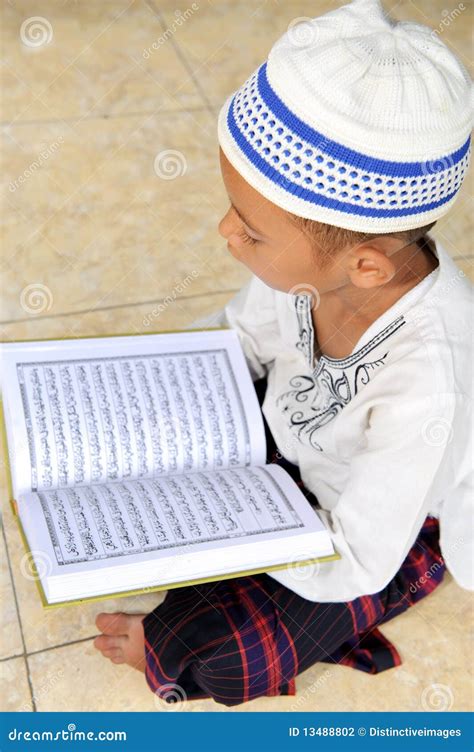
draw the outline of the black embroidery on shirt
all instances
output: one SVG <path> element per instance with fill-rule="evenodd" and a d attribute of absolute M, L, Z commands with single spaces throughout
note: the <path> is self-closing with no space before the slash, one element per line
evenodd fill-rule
<path fill-rule="evenodd" d="M 323 355 L 310 375 L 296 375 L 289 380 L 290 389 L 279 396 L 276 400 L 284 415 L 289 415 L 289 427 L 295 432 L 300 443 L 308 443 L 318 451 L 324 451 L 315 436 L 318 429 L 332 421 L 371 378 L 375 371 L 385 364 L 389 351 L 377 358 L 370 360 L 365 360 L 368 354 L 391 336 L 406 323 L 404 317 L 400 316 L 376 335 L 360 349 L 346 358 L 336 359 Z M 312 347 L 313 331 L 309 304 L 310 300 L 307 296 L 297 296 L 307 298 L 303 302 L 295 303 L 299 327 L 300 339 L 296 348 L 305 353 L 311 368 L 313 367 Z M 297 403 L 301 404 L 301 409 L 295 409 Z"/>
<path fill-rule="evenodd" d="M 311 296 L 300 294 L 295 296 L 294 302 L 298 325 L 298 339 L 296 343 L 296 348 L 304 354 L 311 368 L 313 364 L 314 329 L 313 328 L 311 314 Z"/>

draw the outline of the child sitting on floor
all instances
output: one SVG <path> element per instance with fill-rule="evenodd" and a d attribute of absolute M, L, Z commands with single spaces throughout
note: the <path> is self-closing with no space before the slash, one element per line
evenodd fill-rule
<path fill-rule="evenodd" d="M 298 27 L 293 25 L 273 47 L 268 58 L 224 104 L 218 119 L 221 171 L 231 206 L 218 227 L 232 255 L 255 274 L 227 306 L 220 323 L 237 329 L 259 395 L 269 437 L 269 461 L 279 461 L 291 470 L 331 533 L 340 560 L 172 590 L 151 614 L 99 614 L 96 624 L 103 633 L 94 644 L 115 663 L 126 662 L 144 671 L 149 687 L 168 702 L 208 697 L 230 706 L 261 696 L 295 694 L 295 676 L 318 661 L 347 664 L 374 674 L 401 663 L 397 650 L 376 628 L 428 595 L 442 580 L 446 566 L 461 587 L 472 589 L 472 498 L 469 491 L 472 357 L 470 346 L 470 286 L 446 251 L 426 233 L 454 202 L 468 167 L 471 125 L 469 76 L 443 43 L 424 26 L 390 20 L 375 0 L 358 0 Z"/>

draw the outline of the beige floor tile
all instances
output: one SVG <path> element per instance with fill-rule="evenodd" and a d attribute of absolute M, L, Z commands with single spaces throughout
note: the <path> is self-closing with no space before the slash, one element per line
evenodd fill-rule
<path fill-rule="evenodd" d="M 32 710 L 31 694 L 28 682 L 25 661 L 23 657 L 19 658 L 14 658 L 0 662 L 0 682 L 2 689 L 0 693 L 0 711 L 5 712 L 27 712 Z"/>
<path fill-rule="evenodd" d="M 160 592 L 110 599 L 103 601 L 60 607 L 48 611 L 42 607 L 36 583 L 29 564 L 29 556 L 25 553 L 18 529 L 9 506 L 5 505 L 3 509 L 4 522 L 12 568 L 26 648 L 28 653 L 94 636 L 98 633 L 95 623 L 95 616 L 102 611 L 112 612 L 123 611 L 138 613 L 148 613 L 163 600 L 165 593 Z"/>
<path fill-rule="evenodd" d="M 472 205 L 473 182 L 471 177 L 471 173 L 461 189 L 458 197 L 455 203 L 448 213 L 438 221 L 432 231 L 432 233 L 446 248 L 453 257 L 465 257 L 473 254 L 474 250 L 472 240 L 474 233 L 474 229 Z"/>
<path fill-rule="evenodd" d="M 177 293 L 175 300 L 158 299 L 135 306 L 134 305 L 94 311 L 86 311 L 67 316 L 49 317 L 39 316 L 14 323 L 0 326 L 0 341 L 7 341 L 49 338 L 103 336 L 110 334 L 128 334 L 157 333 L 161 331 L 184 329 L 195 320 L 205 316 L 211 316 L 208 326 L 219 325 L 211 319 L 228 301 L 237 290 L 226 292 L 194 297 L 186 297 Z"/>
<path fill-rule="evenodd" d="M 40 312 L 56 315 L 84 308 L 97 308 L 175 295 L 182 287 L 189 296 L 240 287 L 249 272 L 227 252 L 225 240 L 218 234 L 217 225 L 229 205 L 220 176 L 212 117 L 206 111 L 82 123 L 76 131 L 68 131 L 65 141 L 42 169 L 36 170 L 12 192 L 7 190 L 6 220 L 1 241 L 3 250 L 3 320 L 33 317 Z M 20 176 L 41 150 L 41 144 L 58 143 L 64 126 L 47 124 L 40 126 L 23 126 L 9 131 L 5 160 L 9 184 Z M 154 170 L 155 157 L 170 149 L 176 151 L 176 156 L 158 158 L 156 169 L 166 175 L 176 167 L 184 172 L 173 179 L 160 178 Z"/>
<path fill-rule="evenodd" d="M 36 704 L 39 711 L 70 711 L 85 712 L 89 711 L 176 712 L 199 712 L 204 711 L 221 712 L 229 709 L 211 699 L 189 701 L 178 706 L 170 705 L 152 693 L 147 684 L 143 674 L 127 666 L 114 664 L 93 647 L 92 641 L 86 641 L 81 643 L 45 651 L 28 657 L 29 667 Z M 249 710 L 250 706 L 259 705 L 254 709 L 267 710 L 273 698 L 264 698 L 237 709 Z"/>
<path fill-rule="evenodd" d="M 33 688 L 39 711 L 151 711 L 155 709 L 154 695 L 148 688 L 143 674 L 126 666 L 113 664 L 102 656 L 93 646 L 92 640 L 81 643 L 39 653 L 28 658 Z M 47 685 L 48 690 L 40 693 L 39 687 Z"/>
<path fill-rule="evenodd" d="M 308 16 L 313 3 L 301 1 L 287 3 L 213 2 L 203 5 L 176 33 L 175 41 L 204 90 L 208 99 L 214 107 L 220 107 L 228 96 L 235 91 L 266 58 L 272 45 L 286 30 L 290 21 L 295 17 Z M 159 4 L 168 27 L 172 27 L 175 9 L 172 1 Z M 317 5 L 322 10 L 331 8 L 331 3 L 324 0 Z"/>
<path fill-rule="evenodd" d="M 9 564 L 4 541 L 0 530 L 0 556 L 1 574 L 0 597 L 1 608 L 0 647 L 0 658 L 5 658 L 23 653 L 23 647 L 14 594 L 12 586 L 9 568 Z"/>
<path fill-rule="evenodd" d="M 102 3 L 81 3 L 45 2 L 40 8 L 31 0 L 12 0 L 4 5 L 2 16 L 4 59 L 2 88 L 10 93 L 4 106 L 3 119 L 16 122 L 59 118 L 75 118 L 137 112 L 147 112 L 201 106 L 204 101 L 172 43 L 161 45 L 157 55 L 147 58 L 145 49 L 164 32 L 160 20 L 154 11 L 140 0 L 118 0 Z"/>
<path fill-rule="evenodd" d="M 384 693 L 387 711 L 394 698 L 398 704 L 403 703 L 404 707 L 393 708 L 397 710 L 437 710 L 470 711 L 473 705 L 472 682 L 473 649 L 472 644 L 472 623 L 474 599 L 472 594 L 458 587 L 450 576 L 446 575 L 442 584 L 433 594 L 399 617 L 383 626 L 383 632 L 398 648 L 404 664 L 393 672 L 386 672 L 390 681 Z M 412 688 L 407 694 L 408 687 Z"/>

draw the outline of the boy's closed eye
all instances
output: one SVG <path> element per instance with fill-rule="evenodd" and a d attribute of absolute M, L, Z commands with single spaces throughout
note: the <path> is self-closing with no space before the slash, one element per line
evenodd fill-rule
<path fill-rule="evenodd" d="M 236 216 L 240 226 L 239 230 L 231 234 L 237 235 L 243 242 L 252 245 L 257 242 L 262 241 L 264 237 L 262 233 L 252 228 L 231 200 L 230 203 L 230 212 Z"/>
<path fill-rule="evenodd" d="M 258 238 L 252 236 L 243 225 L 242 227 L 239 236 L 243 241 L 245 243 L 252 245 L 256 244 L 258 242 Z"/>

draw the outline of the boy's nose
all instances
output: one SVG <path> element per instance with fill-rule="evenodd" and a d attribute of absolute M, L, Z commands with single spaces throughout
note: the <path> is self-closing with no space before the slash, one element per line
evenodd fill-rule
<path fill-rule="evenodd" d="M 235 228 L 235 223 L 233 219 L 233 207 L 230 207 L 224 216 L 220 221 L 218 225 L 218 231 L 221 236 L 226 239 L 231 235 Z"/>

